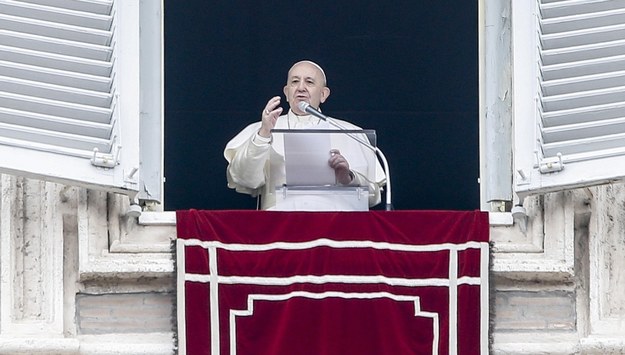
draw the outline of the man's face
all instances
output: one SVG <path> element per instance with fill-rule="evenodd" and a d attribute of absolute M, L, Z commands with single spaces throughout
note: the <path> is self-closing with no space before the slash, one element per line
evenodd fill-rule
<path fill-rule="evenodd" d="M 292 67 L 288 74 L 286 86 L 284 88 L 284 93 L 289 104 L 294 113 L 301 115 L 307 114 L 298 108 L 298 103 L 302 101 L 308 102 L 313 107 L 317 108 L 326 100 L 329 95 L 330 91 L 325 85 L 326 85 L 323 75 L 319 69 L 310 63 L 302 62 Z"/>

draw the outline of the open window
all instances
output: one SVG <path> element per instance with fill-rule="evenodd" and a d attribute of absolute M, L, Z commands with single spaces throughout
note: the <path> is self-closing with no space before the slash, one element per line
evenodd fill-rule
<path fill-rule="evenodd" d="M 163 23 L 162 1 L 119 0 L 40 0 L 6 1 L 0 2 L 0 171 L 47 180 L 128 194 L 133 198 L 155 201 L 162 200 L 163 166 Z"/>
<path fill-rule="evenodd" d="M 528 195 L 591 185 L 622 179 L 625 175 L 625 1 L 603 0 L 588 1 L 512 0 L 511 16 L 512 22 L 512 67 L 513 157 L 513 186 L 519 198 Z"/>

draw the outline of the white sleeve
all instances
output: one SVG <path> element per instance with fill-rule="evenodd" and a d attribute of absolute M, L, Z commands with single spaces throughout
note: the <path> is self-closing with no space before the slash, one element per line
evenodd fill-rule
<path fill-rule="evenodd" d="M 346 140 L 351 143 L 347 146 L 351 148 L 351 151 L 345 153 L 352 153 L 350 155 L 360 151 L 364 155 L 373 154 L 375 167 L 372 172 L 373 176 L 368 176 L 369 174 L 365 171 L 359 171 L 351 166 L 351 170 L 354 175 L 354 179 L 350 185 L 363 186 L 367 186 L 369 191 L 369 206 L 373 207 L 381 202 L 381 196 L 382 188 L 386 183 L 386 175 L 383 168 L 377 158 L 377 154 L 373 153 L 367 148 L 346 136 Z M 360 127 L 346 121 L 334 119 L 336 121 L 343 127 L 347 129 L 361 129 Z M 368 143 L 368 138 L 365 136 L 359 138 Z"/>
<path fill-rule="evenodd" d="M 247 127 L 230 141 L 226 146 L 224 152 L 224 156 L 229 163 L 227 170 L 227 176 L 228 186 L 235 189 L 239 192 L 255 195 L 259 194 L 259 189 L 265 184 L 266 180 L 271 144 L 271 140 L 258 136 L 259 123 L 255 123 Z"/>

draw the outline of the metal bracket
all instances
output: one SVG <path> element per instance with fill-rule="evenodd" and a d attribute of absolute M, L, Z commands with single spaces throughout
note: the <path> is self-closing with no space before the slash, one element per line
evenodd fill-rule
<path fill-rule="evenodd" d="M 120 146 L 117 146 L 113 153 L 99 153 L 98 147 L 93 149 L 93 155 L 91 159 L 91 164 L 97 167 L 109 168 L 113 168 L 117 165 L 119 160 Z"/>
<path fill-rule="evenodd" d="M 126 170 L 124 170 L 124 181 L 128 183 L 137 184 L 138 182 L 136 173 L 139 171 L 138 167 L 133 167 L 129 173 L 127 174 L 126 175 Z"/>
<path fill-rule="evenodd" d="M 564 169 L 564 164 L 562 158 L 562 154 L 558 153 L 556 157 L 549 158 L 540 160 L 542 159 L 538 158 L 538 169 L 540 173 L 544 174 L 561 171 Z"/>

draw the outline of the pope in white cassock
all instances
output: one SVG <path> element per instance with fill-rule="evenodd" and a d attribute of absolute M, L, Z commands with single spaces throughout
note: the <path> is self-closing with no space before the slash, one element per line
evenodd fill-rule
<path fill-rule="evenodd" d="M 227 176 L 228 186 L 239 192 L 261 197 L 261 209 L 270 210 L 276 205 L 276 188 L 286 184 L 284 143 L 282 135 L 272 134 L 272 129 L 314 129 L 318 128 L 337 129 L 318 118 L 302 111 L 298 104 L 302 101 L 317 109 L 326 101 L 330 94 L 324 71 L 319 65 L 310 61 L 301 61 L 294 64 L 288 72 L 284 93 L 290 108 L 286 115 L 281 115 L 284 110 L 280 107 L 281 97 L 277 96 L 270 99 L 261 115 L 261 121 L 249 125 L 226 144 L 224 155 L 229 164 L 227 168 Z M 328 164 L 334 171 L 337 186 L 360 186 L 367 187 L 369 192 L 369 206 L 374 206 L 381 201 L 380 189 L 385 183 L 386 179 L 383 169 L 375 158 L 371 161 L 375 168 L 354 164 L 350 165 L 350 161 L 363 162 L 363 155 L 372 154 L 370 150 L 360 143 L 346 135 L 334 135 L 332 141 L 333 146 L 329 153 Z M 341 128 L 351 130 L 361 128 L 348 122 L 334 119 Z"/>

